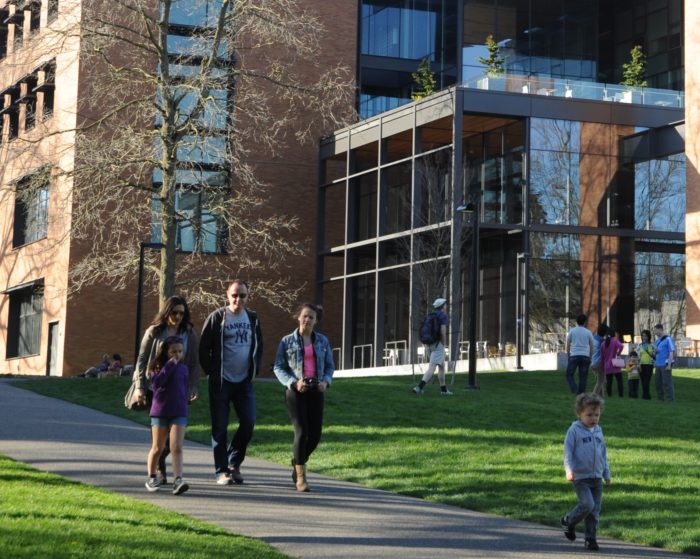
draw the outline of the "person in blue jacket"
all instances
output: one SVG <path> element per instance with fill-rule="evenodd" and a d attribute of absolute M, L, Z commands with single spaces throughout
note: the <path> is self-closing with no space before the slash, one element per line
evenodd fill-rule
<path fill-rule="evenodd" d="M 672 370 L 676 348 L 674 343 L 670 336 L 666 335 L 661 324 L 657 324 L 654 328 L 654 333 L 657 339 L 654 344 L 655 352 L 654 362 L 655 372 L 655 385 L 658 399 L 662 401 L 666 400 L 671 402 L 675 401 L 675 394 L 672 376 Z"/>
<path fill-rule="evenodd" d="M 602 502 L 603 484 L 609 485 L 612 481 L 607 458 L 607 452 L 602 430 L 599 424 L 604 402 L 600 396 L 590 393 L 581 393 L 576 400 L 575 408 L 578 419 L 571 424 L 566 435 L 564 445 L 564 466 L 567 480 L 573 483 L 578 502 L 574 508 L 561 518 L 561 524 L 566 538 L 573 542 L 576 538 L 575 525 L 581 521 L 585 521 L 585 549 L 594 551 L 599 549 L 596 538 Z"/>
<path fill-rule="evenodd" d="M 294 332 L 282 338 L 277 350 L 274 368 L 274 372 L 279 381 L 286 387 L 285 400 L 294 431 L 292 467 L 292 478 L 298 491 L 309 491 L 306 475 L 306 463 L 321 439 L 323 421 L 324 395 L 331 383 L 335 367 L 332 354 L 332 349 L 326 336 L 313 330 L 321 318 L 322 307 L 311 303 L 303 303 L 295 315 L 299 326 Z"/>

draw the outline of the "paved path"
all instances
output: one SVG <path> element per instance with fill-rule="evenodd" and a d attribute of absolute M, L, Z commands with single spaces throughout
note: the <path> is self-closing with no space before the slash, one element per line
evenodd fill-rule
<path fill-rule="evenodd" d="M 580 538 L 572 544 L 556 529 L 423 501 L 311 474 L 310 481 L 313 492 L 299 495 L 292 486 L 288 468 L 260 460 L 247 459 L 243 468 L 245 485 L 222 487 L 213 484 L 211 449 L 203 445 L 187 442 L 185 449 L 186 477 L 191 486 L 190 492 L 176 498 L 168 492 L 147 493 L 143 487 L 146 455 L 150 442 L 150 433 L 144 426 L 80 406 L 38 395 L 0 380 L 0 453 L 26 463 L 35 468 L 133 497 L 216 524 L 232 531 L 264 540 L 292 557 L 313 558 L 371 559 L 505 558 L 529 559 L 539 557 L 569 558 L 587 556 Z M 681 558 L 685 555 L 603 539 L 597 558 Z"/>

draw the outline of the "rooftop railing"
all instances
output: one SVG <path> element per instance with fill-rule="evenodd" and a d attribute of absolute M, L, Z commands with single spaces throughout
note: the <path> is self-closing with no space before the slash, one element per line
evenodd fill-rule
<path fill-rule="evenodd" d="M 636 87 L 587 81 L 518 75 L 509 74 L 501 77 L 482 77 L 470 79 L 461 85 L 465 88 L 557 97 L 649 105 L 660 107 L 684 108 L 684 93 L 680 91 L 643 87 Z"/>

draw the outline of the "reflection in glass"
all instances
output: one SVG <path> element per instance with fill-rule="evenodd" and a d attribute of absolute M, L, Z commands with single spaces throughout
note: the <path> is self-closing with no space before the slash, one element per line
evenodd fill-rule
<path fill-rule="evenodd" d="M 638 163 L 634 166 L 636 207 L 635 216 L 635 229 L 681 232 L 685 231 L 686 193 L 685 184 L 685 161 L 683 155 L 668 159 L 659 159 Z"/>
<path fill-rule="evenodd" d="M 530 200 L 530 223 L 540 223 L 574 225 L 578 225 L 580 212 L 579 167 L 579 155 L 575 153 L 556 151 L 552 152 L 532 150 L 531 155 Z"/>

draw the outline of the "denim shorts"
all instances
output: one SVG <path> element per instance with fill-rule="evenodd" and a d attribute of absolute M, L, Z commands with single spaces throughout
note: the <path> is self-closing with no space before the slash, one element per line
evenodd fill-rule
<path fill-rule="evenodd" d="M 151 417 L 151 426 L 161 428 L 168 428 L 172 425 L 178 425 L 187 426 L 187 417 L 183 416 L 178 416 L 176 417 Z"/>

